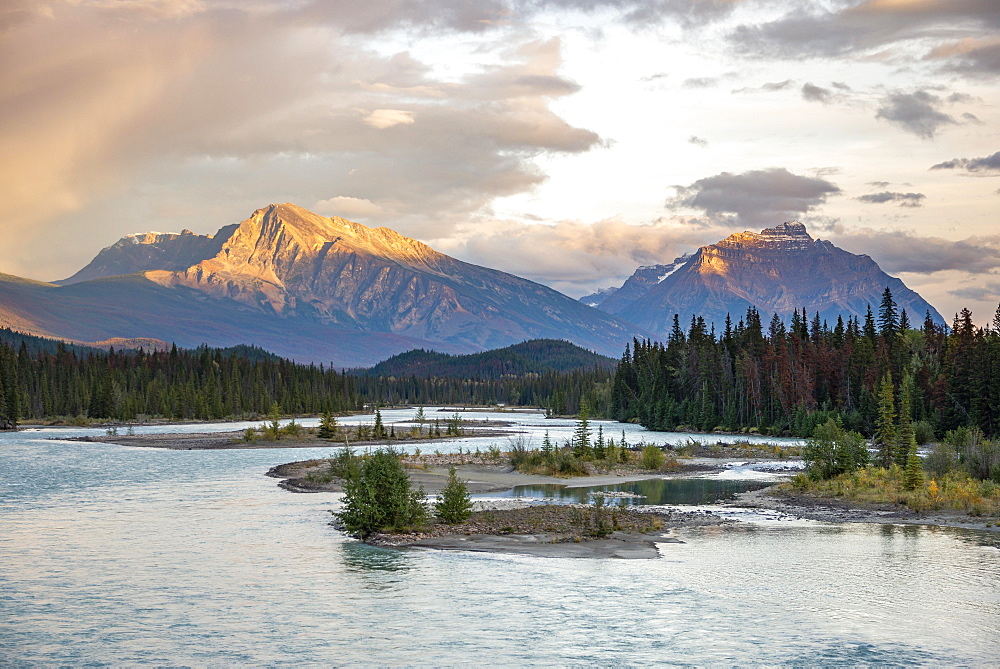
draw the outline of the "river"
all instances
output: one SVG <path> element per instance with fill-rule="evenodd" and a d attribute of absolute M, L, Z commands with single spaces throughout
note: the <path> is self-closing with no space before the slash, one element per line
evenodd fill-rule
<path fill-rule="evenodd" d="M 287 493 L 262 474 L 274 464 L 330 454 L 333 449 L 171 451 L 53 440 L 101 430 L 41 429 L 0 435 L 0 660 L 1 665 L 440 664 L 879 664 L 988 665 L 1000 658 L 1000 560 L 996 535 L 948 528 L 822 523 L 732 509 L 724 511 L 745 521 L 729 528 L 686 529 L 677 535 L 686 543 L 662 545 L 656 560 L 580 560 L 422 550 L 398 551 L 370 547 L 347 538 L 328 524 L 336 496 Z M 511 413 L 502 417 L 519 423 L 538 444 L 546 429 L 554 440 L 570 433 L 573 421 L 546 421 L 538 415 Z M 681 442 L 691 436 L 647 432 L 638 427 L 599 422 L 616 441 L 624 427 L 628 441 Z M 436 444 L 441 451 L 487 446 L 488 438 Z M 135 429 L 203 431 L 239 429 L 239 424 Z M 384 411 L 386 422 L 408 419 L 412 411 Z M 723 478 L 758 477 L 749 470 L 738 470 Z"/>

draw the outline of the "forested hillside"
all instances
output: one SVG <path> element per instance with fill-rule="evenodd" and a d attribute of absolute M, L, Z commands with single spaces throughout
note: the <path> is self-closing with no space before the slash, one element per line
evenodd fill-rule
<path fill-rule="evenodd" d="M 497 379 L 507 376 L 594 369 L 613 370 L 617 364 L 616 360 L 595 353 L 564 340 L 536 339 L 499 349 L 466 355 L 452 355 L 419 349 L 396 355 L 363 372 L 367 376 L 413 376 L 429 377 Z"/>
<path fill-rule="evenodd" d="M 1000 309 L 991 329 L 977 329 L 967 308 L 957 315 L 949 332 L 928 315 L 920 328 L 913 328 L 905 311 L 899 312 L 887 288 L 876 318 L 869 309 L 865 319 L 839 319 L 833 326 L 815 316 L 796 312 L 789 327 L 775 317 L 765 329 L 754 307 L 735 325 L 729 319 L 720 335 L 706 328 L 703 318 L 693 318 L 686 332 L 676 319 L 666 344 L 636 341 L 624 354 L 615 377 L 611 400 L 614 419 L 635 420 L 652 429 L 671 430 L 683 424 L 704 430 L 747 428 L 775 434 L 811 436 L 815 426 L 834 416 L 842 420 L 844 427 L 872 436 L 879 414 L 880 392 L 885 385 L 894 404 L 902 397 L 901 386 L 909 390 L 911 420 L 925 423 L 938 434 L 962 426 L 978 426 L 988 435 L 995 435 L 1000 427 Z"/>

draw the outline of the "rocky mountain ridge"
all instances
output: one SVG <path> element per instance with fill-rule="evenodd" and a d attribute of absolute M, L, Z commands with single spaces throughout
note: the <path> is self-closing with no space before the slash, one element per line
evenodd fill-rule
<path fill-rule="evenodd" d="M 720 328 L 729 314 L 736 321 L 753 305 L 768 319 L 775 313 L 787 321 L 793 310 L 805 308 L 809 314 L 820 313 L 821 317 L 834 322 L 838 315 L 863 317 L 870 305 L 876 311 L 885 288 L 889 287 L 899 307 L 907 310 L 913 320 L 922 320 L 926 312 L 938 323 L 944 322 L 937 310 L 898 279 L 885 274 L 869 256 L 852 254 L 824 240 L 813 239 L 801 222 L 788 222 L 756 233 L 748 231 L 733 234 L 715 244 L 704 246 L 694 253 L 669 265 L 670 273 L 654 283 L 647 268 L 641 268 L 622 287 L 599 302 L 597 307 L 662 336 L 669 331 L 675 313 L 686 323 L 695 314 Z"/>
<path fill-rule="evenodd" d="M 647 337 L 650 333 L 539 284 L 496 270 L 461 262 L 387 228 L 372 228 L 340 218 L 326 218 L 289 203 L 262 207 L 241 223 L 223 228 L 214 235 L 155 233 L 128 236 L 102 251 L 85 269 L 59 285 L 16 279 L 0 281 L 0 322 L 36 335 L 90 341 L 118 337 L 153 337 L 186 346 L 255 343 L 286 357 L 352 367 L 373 364 L 403 350 L 426 348 L 449 353 L 470 353 L 536 338 L 562 339 L 615 358 L 633 337 Z"/>

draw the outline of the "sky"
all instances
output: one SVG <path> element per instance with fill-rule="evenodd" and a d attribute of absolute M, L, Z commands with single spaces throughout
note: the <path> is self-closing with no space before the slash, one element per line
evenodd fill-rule
<path fill-rule="evenodd" d="M 7 206 L 0 222 L 6 245 L 0 272 L 46 281 L 66 278 L 126 233 L 189 230 L 208 235 L 270 203 L 292 202 L 319 213 L 395 229 L 460 259 L 525 276 L 576 297 L 623 282 L 639 265 L 662 263 L 735 233 L 799 219 L 814 236 L 870 257 L 933 303 L 948 321 L 964 306 L 986 325 L 1000 302 L 1000 6 L 997 0 L 825 0 L 818 1 L 676 0 L 4 0 L 0 15 L 0 196 Z"/>

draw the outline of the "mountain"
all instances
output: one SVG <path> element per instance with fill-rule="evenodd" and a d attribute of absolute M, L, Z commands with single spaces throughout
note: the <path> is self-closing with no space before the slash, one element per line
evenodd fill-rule
<path fill-rule="evenodd" d="M 415 350 L 396 355 L 363 372 L 370 376 L 401 377 L 409 376 L 445 378 L 478 379 L 497 379 L 507 376 L 517 376 L 598 368 L 610 370 L 617 366 L 617 360 L 596 354 L 566 341 L 545 339 L 524 342 L 496 350 L 464 355 L 450 355 L 424 350 Z"/>
<path fill-rule="evenodd" d="M 912 322 L 921 322 L 928 311 L 937 324 L 944 322 L 937 310 L 898 279 L 887 275 L 868 255 L 856 255 L 835 246 L 828 241 L 813 239 L 801 222 L 788 222 L 756 233 L 748 231 L 734 234 L 715 244 L 702 247 L 692 255 L 680 258 L 672 264 L 641 268 L 620 288 L 601 301 L 598 308 L 621 317 L 661 336 L 667 336 L 675 313 L 685 328 L 692 315 L 700 315 L 720 328 L 729 314 L 737 322 L 750 306 L 757 307 L 766 322 L 775 313 L 787 321 L 793 310 L 805 308 L 810 315 L 817 313 L 832 324 L 838 315 L 863 317 L 870 304 L 876 315 L 886 286 L 890 289 L 900 309 L 906 309 Z M 657 279 L 657 271 L 666 275 Z"/>
<path fill-rule="evenodd" d="M 0 324 L 37 335 L 80 341 L 125 337 L 153 337 L 183 346 L 256 344 L 284 357 L 350 367 L 369 365 L 403 351 L 425 347 L 448 353 L 469 353 L 535 338 L 566 338 L 583 347 L 616 357 L 633 336 L 648 337 L 641 329 L 534 282 L 502 272 L 459 261 L 386 228 L 371 228 L 339 218 L 325 218 L 289 203 L 261 208 L 244 222 L 222 228 L 215 236 L 153 233 L 127 237 L 102 251 L 85 269 L 57 285 L 0 275 Z"/>
<path fill-rule="evenodd" d="M 223 228 L 215 235 L 197 235 L 186 229 L 179 234 L 154 232 L 127 235 L 111 246 L 105 248 L 86 266 L 70 277 L 54 283 L 66 285 L 103 277 L 130 274 L 150 270 L 181 270 L 217 254 L 222 244 L 235 229 L 235 225 Z"/>
<path fill-rule="evenodd" d="M 619 288 L 606 289 L 600 301 L 592 300 L 597 303 L 591 305 L 609 313 L 616 313 L 644 295 L 655 286 L 662 282 L 683 266 L 690 257 L 690 253 L 675 259 L 671 264 L 661 264 L 639 267 L 629 279 Z"/>

